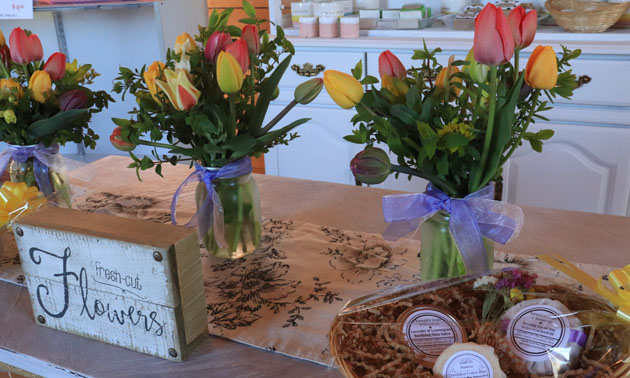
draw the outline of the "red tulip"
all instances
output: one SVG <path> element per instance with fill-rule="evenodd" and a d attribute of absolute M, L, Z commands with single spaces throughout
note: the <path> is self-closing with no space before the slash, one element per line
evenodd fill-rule
<path fill-rule="evenodd" d="M 260 40 L 257 29 L 256 25 L 247 25 L 243 27 L 241 36 L 246 42 L 248 47 L 249 53 L 253 55 L 257 55 L 260 51 Z"/>
<path fill-rule="evenodd" d="M 225 51 L 231 54 L 238 62 L 242 70 L 245 74 L 249 68 L 250 63 L 248 47 L 246 41 L 242 38 L 227 46 Z"/>
<path fill-rule="evenodd" d="M 403 79 L 407 77 L 407 72 L 404 66 L 398 58 L 390 51 L 386 50 L 380 54 L 379 59 L 379 72 L 380 76 L 387 75 L 393 78 Z"/>
<path fill-rule="evenodd" d="M 87 96 L 83 91 L 79 90 L 71 90 L 66 92 L 59 97 L 59 105 L 61 112 L 65 111 L 84 108 L 87 102 Z"/>
<path fill-rule="evenodd" d="M 10 36 L 10 47 L 11 59 L 18 64 L 26 64 L 35 61 L 40 61 L 43 57 L 43 49 L 40 41 L 36 34 L 27 35 L 27 33 L 21 28 L 17 27 L 12 32 Z"/>
<path fill-rule="evenodd" d="M 113 132 L 110 137 L 110 141 L 113 146 L 119 150 L 124 151 L 132 151 L 137 146 L 129 142 L 124 141 L 121 135 L 121 130 L 123 129 L 119 126 L 117 126 L 113 131 Z"/>
<path fill-rule="evenodd" d="M 0 48 L 0 62 L 6 67 L 8 67 L 11 61 L 10 51 L 9 46 L 5 45 Z"/>
<path fill-rule="evenodd" d="M 50 57 L 44 66 L 44 71 L 48 72 L 52 80 L 55 81 L 62 79 L 65 74 L 66 68 L 66 56 L 62 53 L 57 52 Z"/>
<path fill-rule="evenodd" d="M 232 43 L 230 35 L 224 32 L 220 32 L 216 31 L 211 35 L 206 43 L 205 48 L 205 57 L 207 62 L 215 62 L 220 52 L 225 51 L 226 47 Z"/>
<path fill-rule="evenodd" d="M 502 10 L 489 2 L 476 18 L 475 22 L 474 47 L 474 58 L 478 63 L 490 65 L 498 65 L 506 63 L 510 60 L 514 52 L 514 40 L 511 29 Z"/>
<path fill-rule="evenodd" d="M 528 47 L 533 41 L 536 33 L 537 25 L 537 14 L 536 10 L 532 10 L 526 13 L 525 9 L 519 5 L 511 11 L 507 18 L 511 28 L 514 40 L 515 48 L 518 49 L 522 49 Z"/>

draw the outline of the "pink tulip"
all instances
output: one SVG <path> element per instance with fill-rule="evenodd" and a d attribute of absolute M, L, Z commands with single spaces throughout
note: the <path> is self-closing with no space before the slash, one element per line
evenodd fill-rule
<path fill-rule="evenodd" d="M 260 40 L 257 29 L 256 25 L 247 25 L 243 27 L 241 36 L 246 42 L 248 47 L 249 53 L 253 55 L 257 55 L 260 51 Z"/>
<path fill-rule="evenodd" d="M 207 62 L 215 62 L 220 52 L 225 51 L 226 47 L 232 43 L 230 35 L 224 32 L 220 32 L 216 31 L 211 35 L 206 43 L 205 48 L 205 57 Z"/>
<path fill-rule="evenodd" d="M 66 56 L 62 53 L 57 52 L 50 57 L 44 66 L 44 71 L 48 72 L 50 76 L 53 81 L 61 80 L 65 74 L 66 70 Z"/>
<path fill-rule="evenodd" d="M 6 67 L 8 67 L 11 61 L 10 51 L 9 46 L 5 45 L 0 48 L 0 62 Z"/>
<path fill-rule="evenodd" d="M 507 18 L 511 28 L 514 40 L 515 48 L 520 50 L 529 46 L 533 41 L 536 33 L 537 25 L 537 14 L 536 10 L 532 10 L 526 13 L 525 9 L 519 5 L 511 11 Z"/>
<path fill-rule="evenodd" d="M 379 59 L 379 72 L 380 76 L 387 75 L 392 78 L 404 79 L 407 75 L 407 72 L 404 66 L 398 58 L 390 51 L 386 50 L 380 54 Z"/>
<path fill-rule="evenodd" d="M 496 66 L 507 63 L 514 54 L 514 39 L 509 25 L 503 11 L 489 2 L 480 13 L 475 20 L 474 48 L 474 58 L 478 63 Z"/>
<path fill-rule="evenodd" d="M 43 57 L 43 50 L 41 42 L 35 33 L 28 36 L 24 30 L 18 27 L 12 31 L 10 38 L 10 49 L 12 61 L 18 64 L 27 64 L 34 61 L 40 61 Z"/>
<path fill-rule="evenodd" d="M 248 46 L 245 40 L 242 38 L 227 46 L 225 51 L 231 54 L 238 62 L 244 74 L 248 71 L 250 63 Z"/>

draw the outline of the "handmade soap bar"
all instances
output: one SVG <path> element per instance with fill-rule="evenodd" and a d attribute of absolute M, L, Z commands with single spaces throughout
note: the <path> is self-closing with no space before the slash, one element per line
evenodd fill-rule
<path fill-rule="evenodd" d="M 481 345 L 474 343 L 466 343 L 462 344 L 454 344 L 443 351 L 436 361 L 433 370 L 434 375 L 441 374 L 444 378 L 467 377 L 483 377 L 506 378 L 505 373 L 501 370 L 499 361 L 492 347 L 485 345 Z"/>

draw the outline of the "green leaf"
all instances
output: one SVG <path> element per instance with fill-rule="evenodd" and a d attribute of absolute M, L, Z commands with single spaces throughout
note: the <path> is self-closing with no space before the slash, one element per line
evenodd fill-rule
<path fill-rule="evenodd" d="M 146 156 L 144 156 L 140 163 L 140 167 L 142 170 L 146 170 L 153 167 L 154 166 L 154 162 L 149 158 Z"/>
<path fill-rule="evenodd" d="M 437 173 L 441 176 L 445 176 L 448 172 L 448 155 L 444 154 L 438 161 L 436 165 Z"/>
<path fill-rule="evenodd" d="M 555 133 L 554 130 L 548 129 L 545 129 L 538 131 L 536 134 L 539 140 L 547 140 L 554 136 Z"/>
<path fill-rule="evenodd" d="M 225 149 L 229 149 L 235 151 L 243 151 L 246 152 L 240 155 L 243 156 L 247 154 L 257 143 L 256 139 L 251 136 L 247 134 L 243 133 L 238 135 L 222 145 Z"/>
<path fill-rule="evenodd" d="M 256 16 L 256 11 L 253 5 L 247 1 L 245 0 L 243 0 L 242 5 L 243 5 L 243 9 L 248 16 L 252 18 L 255 18 Z"/>
<path fill-rule="evenodd" d="M 355 66 L 351 71 L 355 79 L 360 80 L 362 80 L 361 79 L 363 75 L 363 64 L 362 60 L 359 60 Z"/>
<path fill-rule="evenodd" d="M 542 142 L 538 139 L 533 138 L 528 140 L 533 150 L 540 153 L 541 151 L 542 153 L 542 146 L 543 146 Z"/>
<path fill-rule="evenodd" d="M 237 21 L 244 24 L 253 25 L 257 24 L 257 20 L 250 18 L 244 18 L 246 19 L 241 19 Z"/>
<path fill-rule="evenodd" d="M 390 107 L 390 111 L 393 116 L 397 118 L 404 123 L 408 125 L 414 125 L 416 122 L 417 113 L 412 110 L 401 104 L 395 104 Z"/>
<path fill-rule="evenodd" d="M 126 119 L 116 118 L 112 118 L 112 120 L 115 125 L 123 127 L 123 128 L 131 126 L 132 122 L 130 120 Z"/>
<path fill-rule="evenodd" d="M 343 139 L 351 143 L 360 144 L 364 144 L 365 142 L 360 133 L 354 133 L 356 134 L 344 136 Z"/>
<path fill-rule="evenodd" d="M 290 131 L 296 127 L 309 121 L 310 121 L 310 118 L 304 118 L 295 121 L 286 126 L 283 127 L 277 130 L 272 131 L 260 137 L 256 138 L 257 142 L 256 147 L 262 147 L 267 145 L 283 135 L 287 134 Z"/>
<path fill-rule="evenodd" d="M 258 135 L 261 129 L 262 123 L 269 107 L 269 105 L 273 97 L 273 93 L 279 82 L 290 64 L 292 56 L 289 55 L 278 65 L 274 71 L 264 82 L 262 86 L 261 92 L 253 112 L 248 126 L 253 135 Z"/>
<path fill-rule="evenodd" d="M 37 139 L 54 134 L 66 128 L 72 128 L 72 123 L 80 118 L 89 114 L 87 109 L 76 109 L 58 113 L 49 118 L 34 122 L 27 129 L 27 135 L 32 139 Z"/>
<path fill-rule="evenodd" d="M 460 134 L 454 133 L 449 133 L 444 135 L 440 138 L 438 143 L 441 148 L 457 147 L 466 146 L 470 142 L 468 138 Z"/>
<path fill-rule="evenodd" d="M 361 82 L 361 84 L 366 85 L 370 85 L 379 83 L 379 81 L 376 77 L 369 75 L 367 75 Z"/>

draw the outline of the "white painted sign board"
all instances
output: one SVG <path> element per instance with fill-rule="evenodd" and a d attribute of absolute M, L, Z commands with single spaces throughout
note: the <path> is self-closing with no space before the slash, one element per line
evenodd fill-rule
<path fill-rule="evenodd" d="M 33 0 L 0 0 L 0 19 L 33 19 Z"/>
<path fill-rule="evenodd" d="M 16 221 L 14 230 L 36 321 L 45 326 L 175 361 L 183 361 L 196 341 L 208 334 L 204 291 L 198 239 L 195 231 L 188 228 L 60 208 L 48 207 Z"/>

